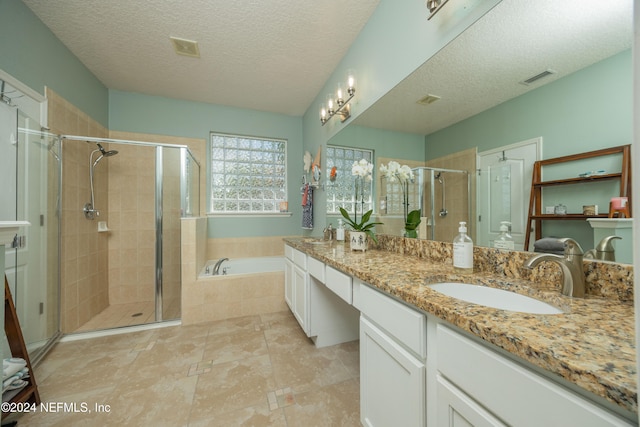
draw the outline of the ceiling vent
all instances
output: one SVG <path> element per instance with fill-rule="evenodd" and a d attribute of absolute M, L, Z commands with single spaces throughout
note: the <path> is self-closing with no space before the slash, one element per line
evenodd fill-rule
<path fill-rule="evenodd" d="M 525 80 L 520 82 L 520 84 L 527 85 L 529 85 L 539 80 L 547 77 L 551 75 L 556 74 L 556 71 L 549 69 L 546 70 Z"/>
<path fill-rule="evenodd" d="M 428 105 L 433 103 L 441 99 L 441 97 L 436 95 L 428 94 L 426 96 L 418 100 L 417 103 L 423 105 Z"/>
<path fill-rule="evenodd" d="M 199 58 L 200 56 L 198 45 L 196 41 L 189 40 L 175 37 L 169 37 L 173 45 L 174 49 L 177 54 L 187 56 Z"/>

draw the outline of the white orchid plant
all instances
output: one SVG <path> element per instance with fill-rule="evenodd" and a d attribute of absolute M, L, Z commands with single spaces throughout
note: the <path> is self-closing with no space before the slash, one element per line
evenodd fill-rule
<path fill-rule="evenodd" d="M 407 165 L 401 165 L 395 161 L 390 161 L 387 165 L 381 164 L 380 169 L 380 173 L 391 183 L 399 182 L 403 195 L 403 199 L 405 230 L 406 237 L 417 238 L 417 228 L 421 222 L 420 210 L 415 210 L 409 211 L 409 183 L 414 183 L 414 171 Z"/>
<path fill-rule="evenodd" d="M 364 232 L 371 237 L 374 242 L 377 242 L 373 228 L 377 225 L 383 224 L 379 222 L 368 222 L 374 210 L 364 211 L 364 182 L 372 182 L 373 169 L 373 165 L 365 159 L 353 162 L 352 169 L 352 174 L 355 178 L 355 194 L 354 215 L 353 220 L 344 208 L 340 207 L 340 212 L 348 224 L 352 227 L 354 231 L 359 231 Z M 363 213 L 360 221 L 357 220 L 357 205 L 359 195 Z"/>

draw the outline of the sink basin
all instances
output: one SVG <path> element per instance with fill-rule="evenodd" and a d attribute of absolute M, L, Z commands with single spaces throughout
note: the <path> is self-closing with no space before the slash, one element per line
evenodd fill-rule
<path fill-rule="evenodd" d="M 302 240 L 306 243 L 313 244 L 326 244 L 331 243 L 331 241 L 319 239 L 311 238 L 307 238 Z"/>
<path fill-rule="evenodd" d="M 430 285 L 431 288 L 443 294 L 468 302 L 476 304 L 511 311 L 535 314 L 559 314 L 563 312 L 554 306 L 530 297 L 505 290 L 483 286 L 461 283 L 454 283 L 449 282 Z"/>

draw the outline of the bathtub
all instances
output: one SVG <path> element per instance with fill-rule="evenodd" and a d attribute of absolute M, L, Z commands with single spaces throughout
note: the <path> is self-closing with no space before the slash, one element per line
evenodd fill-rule
<path fill-rule="evenodd" d="M 201 271 L 199 277 L 210 277 L 242 275 L 259 274 L 275 272 L 284 272 L 285 264 L 284 257 L 280 256 L 272 256 L 270 257 L 240 258 L 233 258 L 223 262 L 219 269 L 219 275 L 213 275 L 213 270 L 217 260 L 208 261 L 206 265 Z M 226 270 L 226 274 L 222 273 Z"/>
<path fill-rule="evenodd" d="M 285 302 L 284 297 L 285 264 L 284 257 L 279 256 L 273 257 L 237 258 L 222 262 L 219 275 L 212 275 L 213 267 L 218 260 L 208 261 L 209 273 L 203 268 L 194 285 L 192 294 L 197 302 L 198 308 L 191 314 L 192 322 L 214 321 L 240 317 L 287 311 L 288 307 Z M 227 274 L 223 275 L 222 270 L 227 267 Z"/>

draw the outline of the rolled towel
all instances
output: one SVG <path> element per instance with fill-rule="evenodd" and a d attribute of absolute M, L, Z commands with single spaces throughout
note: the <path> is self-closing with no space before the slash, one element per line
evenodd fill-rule
<path fill-rule="evenodd" d="M 546 237 L 538 240 L 534 242 L 534 252 L 548 253 L 560 255 L 564 255 L 564 243 L 554 237 Z"/>

